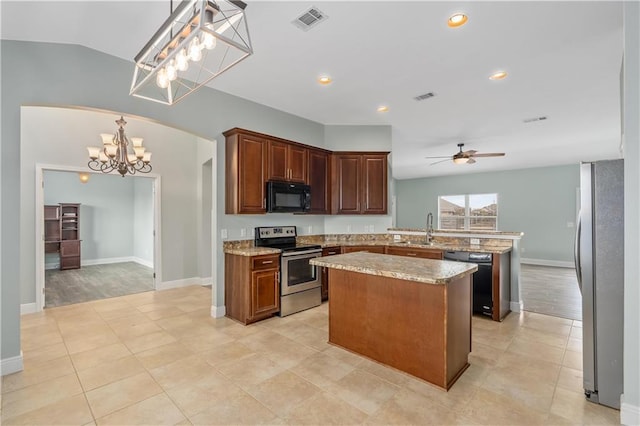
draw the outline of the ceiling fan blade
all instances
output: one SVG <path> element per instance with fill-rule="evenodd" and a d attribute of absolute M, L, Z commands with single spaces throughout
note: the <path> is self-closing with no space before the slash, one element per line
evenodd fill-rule
<path fill-rule="evenodd" d="M 466 163 L 467 164 L 473 164 L 477 162 L 471 157 L 469 157 Z"/>
<path fill-rule="evenodd" d="M 482 157 L 496 157 L 505 156 L 505 153 L 481 153 L 479 154 L 475 154 L 471 156 L 477 158 Z"/>
<path fill-rule="evenodd" d="M 452 158 L 451 155 L 447 155 L 449 156 L 428 156 L 423 158 L 430 159 L 445 158 L 450 159 Z"/>
<path fill-rule="evenodd" d="M 472 156 L 478 151 L 474 150 L 469 150 L 465 151 L 458 154 L 462 154 L 464 156 Z"/>
<path fill-rule="evenodd" d="M 430 164 L 430 166 L 431 166 L 441 163 L 448 161 L 450 161 L 450 160 L 449 156 L 448 158 L 443 160 L 437 161 L 433 163 Z"/>

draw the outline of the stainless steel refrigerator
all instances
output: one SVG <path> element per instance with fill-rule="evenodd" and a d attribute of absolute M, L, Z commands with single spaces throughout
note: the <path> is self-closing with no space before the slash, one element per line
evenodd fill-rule
<path fill-rule="evenodd" d="M 583 332 L 583 381 L 586 398 L 590 401 L 620 409 L 620 397 L 623 391 L 623 302 L 624 280 L 624 221 L 623 160 L 611 160 L 581 164 L 581 204 L 576 236 L 576 271 L 582 296 Z"/>

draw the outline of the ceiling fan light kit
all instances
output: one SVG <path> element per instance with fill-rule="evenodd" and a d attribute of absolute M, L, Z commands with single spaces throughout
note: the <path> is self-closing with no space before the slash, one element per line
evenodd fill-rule
<path fill-rule="evenodd" d="M 428 159 L 442 158 L 446 158 L 443 160 L 437 161 L 429 165 L 433 165 L 452 160 L 454 164 L 472 164 L 476 163 L 475 158 L 484 157 L 484 158 L 505 156 L 505 153 L 479 153 L 475 150 L 462 151 L 464 144 L 462 143 L 457 144 L 459 151 L 452 156 L 446 156 L 424 157 Z"/>
<path fill-rule="evenodd" d="M 183 0 L 135 58 L 134 75 L 129 95 L 169 105 L 173 105 L 200 88 L 216 77 L 253 53 L 244 10 L 246 5 L 243 1 L 221 0 Z"/>

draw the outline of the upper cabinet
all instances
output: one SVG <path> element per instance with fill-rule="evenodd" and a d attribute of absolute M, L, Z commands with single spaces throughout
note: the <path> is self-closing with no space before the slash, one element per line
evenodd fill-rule
<path fill-rule="evenodd" d="M 299 145 L 275 140 L 268 140 L 268 180 L 288 181 L 302 183 L 307 183 L 308 149 Z"/>
<path fill-rule="evenodd" d="M 226 140 L 226 165 L 225 214 L 257 214 L 266 212 L 265 186 L 267 162 L 267 142 L 264 138 L 257 136 L 251 132 L 245 132 L 240 129 L 232 129 L 224 133 Z"/>
<path fill-rule="evenodd" d="M 330 181 L 329 169 L 330 165 L 329 156 L 328 152 L 321 150 L 310 148 L 308 158 L 308 184 L 310 185 L 312 193 L 311 198 L 311 207 L 309 213 L 316 214 L 330 214 L 329 202 L 330 198 L 330 193 L 329 189 Z"/>
<path fill-rule="evenodd" d="M 337 152 L 332 154 L 331 172 L 332 180 L 332 201 L 331 205 L 333 214 L 387 214 L 387 160 L 388 152 L 363 153 L 359 152 Z"/>
<path fill-rule="evenodd" d="M 226 192 L 225 197 L 227 214 L 258 214 L 266 212 L 266 182 L 270 180 L 303 183 L 311 186 L 311 207 L 309 213 L 316 214 L 387 214 L 387 160 L 388 152 L 334 152 L 243 129 L 233 128 L 223 133 L 226 139 Z"/>

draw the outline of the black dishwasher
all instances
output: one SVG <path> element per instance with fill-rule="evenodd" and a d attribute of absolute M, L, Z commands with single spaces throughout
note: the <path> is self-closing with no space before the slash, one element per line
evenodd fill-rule
<path fill-rule="evenodd" d="M 493 313 L 492 280 L 492 253 L 486 253 L 462 252 L 449 251 L 445 251 L 443 256 L 444 260 L 455 261 L 470 263 L 474 263 L 478 265 L 478 270 L 473 275 L 473 313 L 481 314 L 492 317 Z"/>

